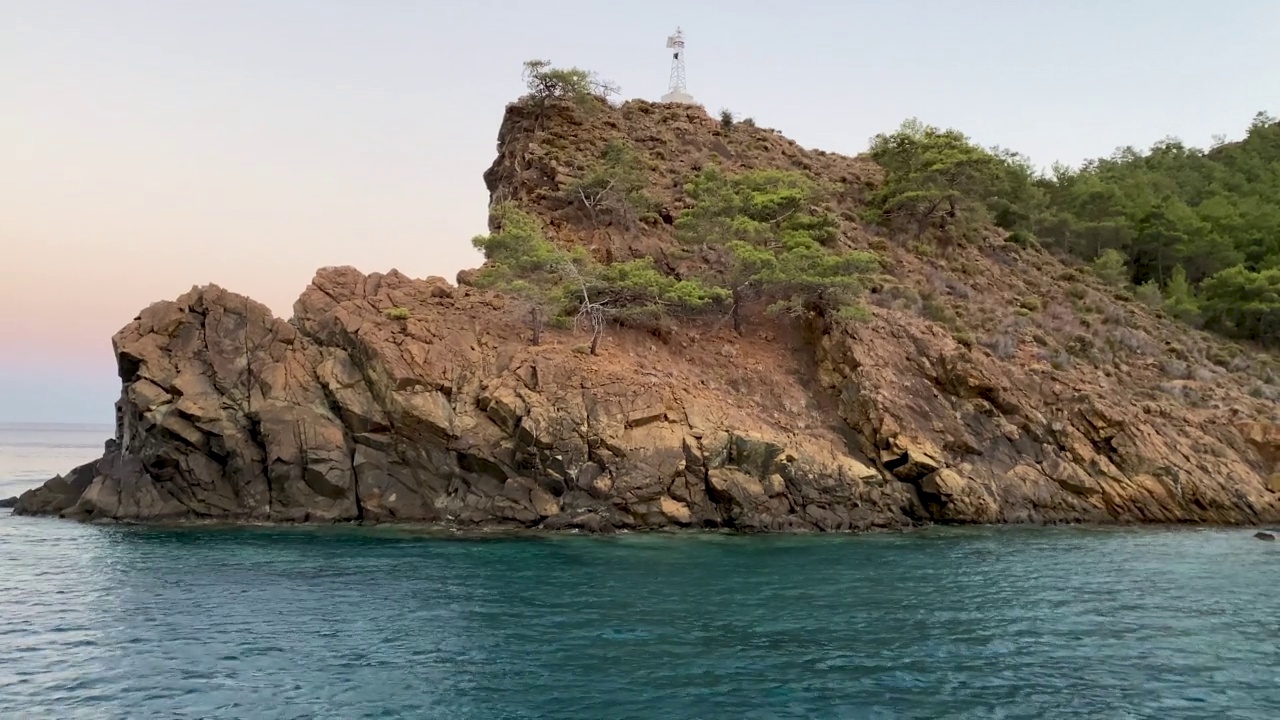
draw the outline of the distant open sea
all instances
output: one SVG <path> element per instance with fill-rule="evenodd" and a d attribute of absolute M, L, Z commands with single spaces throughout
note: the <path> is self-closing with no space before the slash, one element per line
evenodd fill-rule
<path fill-rule="evenodd" d="M 1280 718 L 1280 544 L 1254 541 L 1251 529 L 934 528 L 913 533 L 846 536 L 741 537 L 723 534 L 448 538 L 406 528 L 157 528 L 90 526 L 50 519 L 17 518 L 0 509 L 0 719 L 45 718 L 584 718 L 1257 718 Z M 98 454 L 110 427 L 0 425 L 0 496 L 13 495 Z"/>
<path fill-rule="evenodd" d="M 27 489 L 37 486 L 55 475 L 65 473 L 78 465 L 96 458 L 102 454 L 104 442 L 114 434 L 114 428 L 109 425 L 81 424 L 24 424 L 0 423 L 0 499 L 16 495 Z"/>

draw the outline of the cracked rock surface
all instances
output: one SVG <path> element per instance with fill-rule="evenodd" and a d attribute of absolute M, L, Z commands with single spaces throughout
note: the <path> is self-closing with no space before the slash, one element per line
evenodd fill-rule
<path fill-rule="evenodd" d="M 1257 469 L 1278 441 L 1274 427 L 1218 428 L 1235 446 L 1206 429 L 1125 412 L 1100 396 L 1079 393 L 1050 407 L 943 336 L 900 328 L 828 329 L 817 346 L 814 377 L 805 378 L 803 353 L 779 343 L 742 344 L 732 362 L 697 363 L 711 349 L 692 341 L 664 345 L 648 335 L 617 333 L 599 357 L 582 354 L 572 333 L 548 330 L 543 345 L 530 347 L 504 298 L 436 279 L 414 280 L 397 273 L 364 275 L 351 268 L 322 269 L 296 304 L 293 323 L 274 318 L 264 306 L 212 285 L 151 306 L 113 338 L 123 385 L 116 432 L 103 457 L 20 496 L 15 512 L 92 520 L 417 521 L 490 526 L 608 529 L 692 526 L 768 531 L 847 530 L 908 526 L 926 520 L 957 522 L 1182 521 L 1249 523 L 1280 519 L 1276 492 Z M 390 308 L 408 308 L 408 320 L 388 318 Z"/>

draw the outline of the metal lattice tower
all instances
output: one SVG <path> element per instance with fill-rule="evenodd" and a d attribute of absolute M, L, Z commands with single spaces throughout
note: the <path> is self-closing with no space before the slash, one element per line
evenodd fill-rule
<path fill-rule="evenodd" d="M 666 47 L 673 50 L 673 55 L 669 86 L 669 93 L 686 93 L 685 65 L 683 56 L 685 44 L 682 30 L 678 27 L 675 33 L 668 37 Z"/>
<path fill-rule="evenodd" d="M 668 93 L 661 97 L 662 102 L 675 102 L 691 104 L 696 104 L 692 97 L 687 93 L 685 75 L 685 64 L 684 55 L 685 43 L 682 30 L 678 27 L 675 33 L 667 38 L 666 48 L 673 50 Z"/>

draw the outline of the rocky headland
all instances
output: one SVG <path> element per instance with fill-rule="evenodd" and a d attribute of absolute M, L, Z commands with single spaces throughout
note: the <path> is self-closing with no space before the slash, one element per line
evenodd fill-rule
<path fill-rule="evenodd" d="M 284 321 L 255 301 L 212 285 L 151 305 L 112 338 L 122 386 L 115 432 L 102 457 L 21 495 L 14 512 L 90 521 L 425 522 L 460 526 L 605 530 L 680 527 L 773 531 L 846 531 L 945 523 L 1205 523 L 1245 525 L 1280 522 L 1280 417 L 1266 392 L 1276 358 L 1191 329 L 1101 284 L 1086 270 L 996 232 L 928 254 L 864 224 L 858 210 L 883 179 L 873 161 L 804 149 L 769 129 L 720 123 L 694 107 L 633 101 L 587 113 L 511 104 L 499 133 L 498 157 L 484 176 L 494 202 L 518 202 L 541 220 L 558 246 L 586 248 L 604 263 L 647 256 L 669 274 L 698 261 L 674 242 L 674 221 L 688 205 L 683 188 L 691 175 L 712 161 L 731 169 L 777 168 L 801 172 L 838 188 L 830 201 L 842 245 L 879 251 L 889 263 L 866 297 L 870 316 L 853 323 L 827 316 L 775 317 L 750 307 L 753 320 L 742 334 L 713 316 L 655 329 L 611 324 L 595 355 L 582 331 L 548 325 L 533 345 L 525 310 L 503 293 L 475 287 L 469 270 L 450 281 L 332 267 L 319 270 Z M 620 137 L 640 151 L 655 212 L 635 222 L 613 222 L 589 215 L 563 191 L 611 141 Z"/>

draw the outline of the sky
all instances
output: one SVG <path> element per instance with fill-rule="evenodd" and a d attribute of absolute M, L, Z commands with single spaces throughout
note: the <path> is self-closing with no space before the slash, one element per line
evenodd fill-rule
<path fill-rule="evenodd" d="M 678 2 L 319 0 L 0 0 L 0 422 L 110 422 L 119 388 L 109 337 L 147 305 L 210 282 L 250 295 L 285 317 L 317 267 L 335 265 L 447 278 L 480 262 L 469 238 L 484 231 L 488 199 L 481 175 L 492 160 L 504 105 L 521 94 L 520 64 L 535 57 L 593 70 L 621 85 L 623 96 L 655 99 L 665 92 L 671 59 L 664 40 L 679 24 L 686 32 L 688 90 L 713 114 L 726 107 L 811 147 L 852 154 L 865 150 L 870 137 L 911 117 L 967 132 L 976 142 L 1020 150 L 1041 166 L 1102 156 L 1124 145 L 1146 146 L 1169 135 L 1203 147 L 1217 134 L 1240 137 L 1256 111 L 1280 112 L 1280 3 L 1273 0 L 1024 2 L 987 0 L 843 1 L 705 0 Z"/>

